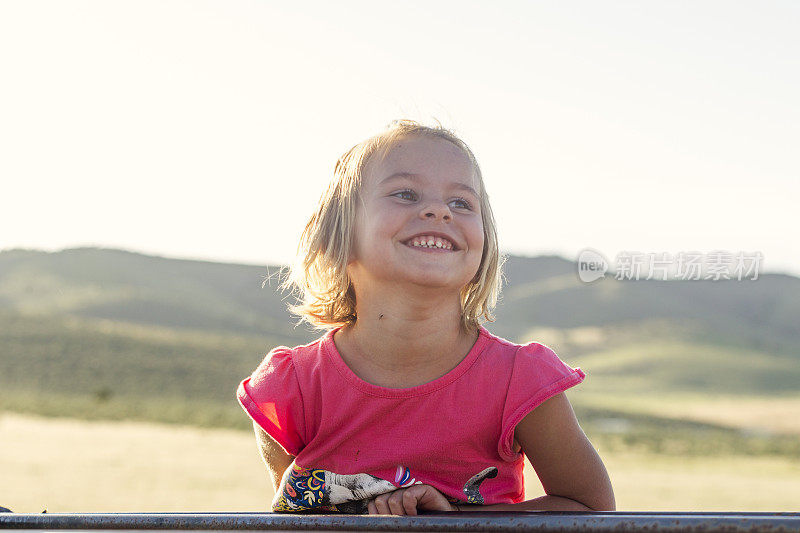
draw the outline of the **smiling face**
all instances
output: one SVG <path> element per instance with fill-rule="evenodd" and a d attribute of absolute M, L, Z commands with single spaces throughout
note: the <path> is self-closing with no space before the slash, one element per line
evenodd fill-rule
<path fill-rule="evenodd" d="M 481 263 L 484 241 L 483 223 L 480 210 L 479 185 L 469 158 L 455 145 L 447 140 L 427 135 L 400 137 L 383 156 L 375 154 L 364 169 L 360 203 L 357 209 L 352 252 L 347 272 L 356 287 L 365 282 L 407 282 L 429 287 L 452 288 L 456 293 L 473 279 Z"/>

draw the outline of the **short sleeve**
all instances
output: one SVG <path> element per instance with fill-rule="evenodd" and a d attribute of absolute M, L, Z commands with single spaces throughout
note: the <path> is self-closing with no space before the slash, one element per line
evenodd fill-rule
<path fill-rule="evenodd" d="M 251 418 L 289 454 L 295 456 L 305 447 L 304 432 L 303 401 L 293 362 L 291 348 L 279 347 L 270 352 L 250 377 L 242 381 L 237 390 L 237 397 L 240 404 Z"/>
<path fill-rule="evenodd" d="M 579 368 L 572 368 L 565 363 L 548 347 L 539 343 L 533 343 L 519 347 L 516 353 L 504 407 L 501 434 L 498 449 L 500 456 L 513 461 L 518 455 L 513 450 L 513 436 L 516 425 L 529 413 L 546 400 L 583 381 L 586 374 Z"/>

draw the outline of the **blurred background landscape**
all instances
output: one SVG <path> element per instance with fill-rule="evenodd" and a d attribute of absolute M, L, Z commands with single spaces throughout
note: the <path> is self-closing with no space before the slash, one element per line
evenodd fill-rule
<path fill-rule="evenodd" d="M 252 437 L 250 423 L 234 399 L 234 390 L 273 346 L 304 344 L 322 334 L 296 325 L 285 309 L 291 295 L 277 290 L 280 268 L 155 257 L 116 249 L 82 248 L 53 252 L 10 250 L 0 252 L 0 502 L 18 512 L 128 510 L 265 510 L 272 491 Z M 617 490 L 618 509 L 792 510 L 800 494 L 800 277 L 763 272 L 756 281 L 636 281 L 605 278 L 590 284 L 579 282 L 575 263 L 557 256 L 509 257 L 505 267 L 507 280 L 495 323 L 485 324 L 495 334 L 520 343 L 536 340 L 553 348 L 563 360 L 586 371 L 587 381 L 568 392 L 583 428 L 606 462 Z M 542 492 L 534 473 L 527 471 L 528 498 Z"/>

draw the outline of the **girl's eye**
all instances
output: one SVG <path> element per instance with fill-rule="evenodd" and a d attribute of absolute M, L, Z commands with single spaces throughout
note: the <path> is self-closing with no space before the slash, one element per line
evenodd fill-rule
<path fill-rule="evenodd" d="M 400 191 L 399 191 L 393 194 L 393 196 L 396 196 L 405 200 L 415 201 L 416 199 L 416 194 L 412 191 L 408 189 Z"/>
<path fill-rule="evenodd" d="M 462 198 L 457 198 L 453 200 L 452 201 L 451 203 L 457 204 L 454 206 L 461 209 L 466 209 L 471 210 L 472 208 L 471 204 L 466 200 Z"/>

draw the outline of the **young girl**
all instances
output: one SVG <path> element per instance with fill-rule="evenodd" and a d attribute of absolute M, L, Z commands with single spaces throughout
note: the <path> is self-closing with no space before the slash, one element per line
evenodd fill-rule
<path fill-rule="evenodd" d="M 501 264 L 494 221 L 480 170 L 470 148 L 450 131 L 399 120 L 386 131 L 353 147 L 337 163 L 334 177 L 302 235 L 297 260 L 287 281 L 302 290 L 303 304 L 291 309 L 312 324 L 329 330 L 323 337 L 306 346 L 274 348 L 238 390 L 238 399 L 254 423 L 258 444 L 276 489 L 272 511 L 336 511 L 354 513 L 413 515 L 419 511 L 518 510 L 615 510 L 612 487 L 604 465 L 579 426 L 564 391 L 584 380 L 584 373 L 563 363 L 550 348 L 536 342 L 520 346 L 491 334 L 479 322 L 489 320 L 500 290 Z M 527 455 L 548 495 L 524 502 L 523 457 Z"/>

